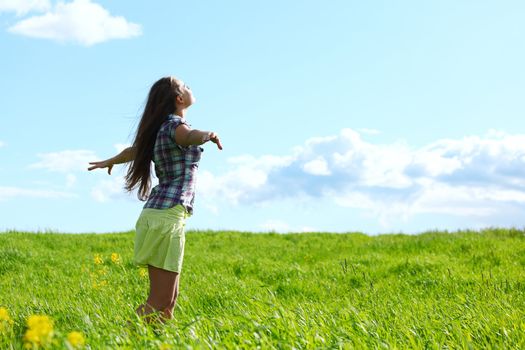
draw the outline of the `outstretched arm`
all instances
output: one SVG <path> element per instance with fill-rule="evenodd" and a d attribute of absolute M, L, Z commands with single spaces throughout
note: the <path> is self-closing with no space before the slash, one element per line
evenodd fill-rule
<path fill-rule="evenodd" d="M 184 146 L 195 145 L 201 145 L 209 141 L 215 143 L 220 150 L 224 149 L 220 140 L 218 135 L 214 132 L 197 130 L 198 129 L 190 129 L 187 125 L 181 124 L 175 129 L 175 142 L 180 145 Z"/>
<path fill-rule="evenodd" d="M 125 163 L 132 161 L 135 157 L 135 149 L 132 147 L 128 147 L 121 152 L 117 155 L 111 158 L 102 161 L 94 162 L 89 162 L 92 166 L 87 169 L 90 171 L 99 168 L 108 168 L 108 174 L 112 175 L 111 174 L 112 167 L 116 164 L 120 164 Z"/>

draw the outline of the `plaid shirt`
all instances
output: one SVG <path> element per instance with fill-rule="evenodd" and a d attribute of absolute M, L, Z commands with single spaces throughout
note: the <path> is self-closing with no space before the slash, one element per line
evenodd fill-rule
<path fill-rule="evenodd" d="M 196 173 L 203 148 L 198 146 L 181 146 L 175 143 L 175 128 L 181 124 L 189 125 L 184 118 L 171 114 L 161 126 L 158 132 L 154 148 L 153 161 L 155 165 L 155 173 L 160 183 L 152 189 L 144 208 L 165 209 L 171 208 L 178 204 L 185 206 L 189 214 L 193 215 L 193 207 L 195 192 Z"/>

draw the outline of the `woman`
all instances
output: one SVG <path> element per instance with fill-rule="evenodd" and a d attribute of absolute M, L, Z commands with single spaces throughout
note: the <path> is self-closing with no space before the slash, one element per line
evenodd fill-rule
<path fill-rule="evenodd" d="M 184 252 L 185 238 L 184 230 L 186 218 L 193 214 L 196 172 L 204 148 L 198 146 L 208 141 L 214 142 L 221 151 L 222 145 L 217 134 L 213 132 L 191 129 L 185 118 L 186 111 L 195 101 L 192 90 L 180 80 L 174 77 L 166 77 L 159 80 L 151 87 L 146 105 L 137 130 L 133 145 L 112 158 L 103 161 L 91 162 L 88 170 L 107 167 L 109 175 L 115 164 L 131 162 L 126 175 L 125 190 L 131 191 L 138 187 L 138 198 L 146 202 L 136 224 L 136 230 L 133 261 L 138 265 L 148 267 L 150 286 L 150 293 L 145 303 L 140 305 L 135 311 L 140 317 L 158 313 L 162 322 L 172 318 L 177 297 Z M 160 183 L 151 190 L 150 166 L 153 160 L 155 167 L 155 172 Z M 151 317 L 144 317 L 147 322 L 151 322 Z"/>

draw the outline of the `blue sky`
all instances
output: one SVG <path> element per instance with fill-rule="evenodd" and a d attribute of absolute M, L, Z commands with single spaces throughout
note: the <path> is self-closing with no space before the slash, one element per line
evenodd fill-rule
<path fill-rule="evenodd" d="M 213 144 L 206 144 L 199 170 L 194 215 L 188 222 L 188 229 L 220 229 L 291 232 L 315 231 L 380 233 L 397 232 L 414 233 L 432 229 L 451 230 L 492 226 L 523 227 L 525 222 L 525 98 L 525 45 L 525 3 L 518 1 L 333 1 L 197 2 L 161 1 L 150 2 L 106 1 L 0 0 L 0 45 L 3 54 L 0 69 L 0 230 L 57 230 L 63 232 L 112 232 L 132 229 L 144 203 L 122 190 L 125 166 L 118 166 L 110 177 L 104 171 L 87 172 L 88 162 L 109 157 L 130 143 L 150 86 L 162 76 L 175 75 L 188 83 L 197 99 L 186 115 L 193 128 L 215 131 L 220 135 L 225 149 L 219 152 Z"/>

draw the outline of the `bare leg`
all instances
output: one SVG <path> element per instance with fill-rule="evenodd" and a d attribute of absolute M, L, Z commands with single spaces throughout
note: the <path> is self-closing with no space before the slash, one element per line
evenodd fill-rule
<path fill-rule="evenodd" d="M 150 285 L 150 292 L 146 303 L 139 306 L 136 310 L 137 315 L 142 316 L 147 316 L 154 313 L 159 312 L 160 321 L 164 323 L 167 319 L 171 319 L 173 316 L 172 311 L 175 305 L 178 292 L 178 287 L 179 273 L 165 270 L 149 265 L 148 266 Z M 145 320 L 149 323 L 150 317 L 145 317 Z"/>
<path fill-rule="evenodd" d="M 165 318 L 170 319 L 174 318 L 173 317 L 173 309 L 174 309 L 176 305 L 176 301 L 179 294 L 179 289 L 180 273 L 178 277 L 179 278 L 177 278 L 173 296 L 170 304 L 169 307 L 165 308 L 163 311 Z"/>

